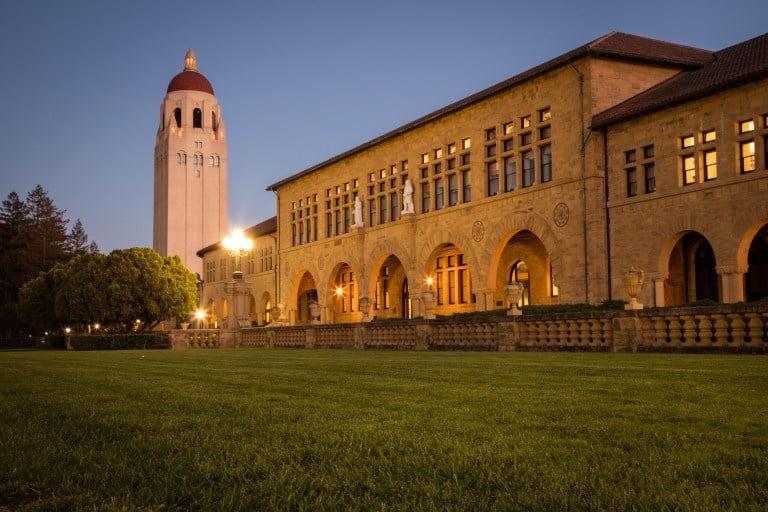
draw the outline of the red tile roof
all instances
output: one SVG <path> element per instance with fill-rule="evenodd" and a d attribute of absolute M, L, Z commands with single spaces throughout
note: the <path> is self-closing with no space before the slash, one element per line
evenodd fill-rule
<path fill-rule="evenodd" d="M 196 71 L 185 70 L 175 76 L 170 82 L 167 89 L 167 93 L 178 91 L 186 90 L 206 92 L 212 95 L 214 94 L 212 86 L 206 77 L 200 73 Z"/>
<path fill-rule="evenodd" d="M 266 190 L 273 190 L 298 178 L 374 146 L 387 140 L 458 110 L 566 64 L 583 57 L 592 55 L 627 60 L 636 60 L 683 68 L 692 68 L 699 67 L 712 60 L 712 53 L 704 50 L 618 32 L 612 32 L 604 36 L 506 80 L 447 106 L 336 156 L 269 186 Z"/>
<path fill-rule="evenodd" d="M 768 76 L 768 34 L 765 34 L 714 53 L 712 59 L 697 69 L 683 71 L 663 82 L 613 107 L 594 116 L 592 120 L 592 127 L 600 127 L 666 108 Z"/>

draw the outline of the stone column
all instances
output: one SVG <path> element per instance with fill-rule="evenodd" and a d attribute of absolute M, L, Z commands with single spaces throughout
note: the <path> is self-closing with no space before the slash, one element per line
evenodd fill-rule
<path fill-rule="evenodd" d="M 745 300 L 745 290 L 744 281 L 746 269 L 737 268 L 737 265 L 725 265 L 716 267 L 716 271 L 720 278 L 722 294 L 721 295 L 721 302 L 727 304 L 741 302 Z"/>
<path fill-rule="evenodd" d="M 249 328 L 250 324 L 248 294 L 248 289 L 246 283 L 241 279 L 235 279 L 225 284 L 225 291 L 231 306 L 231 310 L 228 315 L 226 324 L 226 328 L 230 329 L 245 328 Z"/>

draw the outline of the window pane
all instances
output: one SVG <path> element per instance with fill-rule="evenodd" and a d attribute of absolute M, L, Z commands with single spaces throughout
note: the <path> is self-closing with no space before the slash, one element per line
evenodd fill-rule
<path fill-rule="evenodd" d="M 541 167 L 541 179 L 543 183 L 548 182 L 552 180 L 552 163 L 551 146 L 550 144 L 540 147 Z"/>
<path fill-rule="evenodd" d="M 755 170 L 755 146 L 754 141 L 749 141 L 745 142 L 742 142 L 740 146 L 741 164 L 741 170 L 743 173 L 750 172 Z"/>
<path fill-rule="evenodd" d="M 516 187 L 516 160 L 514 156 L 506 157 L 504 161 L 505 169 L 505 192 L 513 191 Z"/>
<path fill-rule="evenodd" d="M 696 182 L 695 159 L 693 155 L 683 156 L 683 168 L 684 178 L 683 182 L 685 185 L 692 184 Z"/>
<path fill-rule="evenodd" d="M 656 191 L 655 170 L 655 164 L 648 164 L 644 166 L 645 176 L 645 192 L 648 193 Z"/>
<path fill-rule="evenodd" d="M 636 169 L 635 167 L 627 169 L 626 173 L 627 187 L 627 197 L 633 197 L 637 195 L 637 182 Z"/>
<path fill-rule="evenodd" d="M 533 153 L 532 151 L 527 151 L 522 154 L 523 166 L 523 187 L 527 187 L 533 185 L 535 178 L 534 172 L 535 170 L 535 165 Z"/>
<path fill-rule="evenodd" d="M 704 154 L 705 176 L 705 180 L 711 180 L 717 178 L 717 154 L 715 150 L 710 151 L 706 151 Z"/>
<path fill-rule="evenodd" d="M 487 178 L 488 188 L 487 195 L 492 196 L 497 195 L 499 190 L 499 184 L 498 165 L 496 161 L 487 163 Z"/>

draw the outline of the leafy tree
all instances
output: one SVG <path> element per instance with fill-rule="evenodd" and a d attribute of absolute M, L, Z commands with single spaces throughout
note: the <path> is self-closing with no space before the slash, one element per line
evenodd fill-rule
<path fill-rule="evenodd" d="M 113 332 L 126 332 L 138 328 L 144 330 L 155 326 L 162 320 L 185 317 L 196 307 L 196 276 L 183 266 L 179 257 L 162 257 L 150 248 L 133 248 L 114 251 L 106 256 L 99 254 L 84 254 L 78 255 L 65 264 L 60 264 L 24 285 L 20 298 L 20 308 L 25 312 L 24 319 L 38 329 L 44 330 L 60 324 L 85 325 L 97 322 Z"/>

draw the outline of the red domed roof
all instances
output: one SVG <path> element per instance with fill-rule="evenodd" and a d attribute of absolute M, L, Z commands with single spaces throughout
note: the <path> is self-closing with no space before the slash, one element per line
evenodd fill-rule
<path fill-rule="evenodd" d="M 186 90 L 206 92 L 212 95 L 214 94 L 213 88 L 205 76 L 197 71 L 196 56 L 190 48 L 185 55 L 185 66 L 183 71 L 175 76 L 168 85 L 167 93 Z"/>
<path fill-rule="evenodd" d="M 214 94 L 212 86 L 205 76 L 198 72 L 194 71 L 183 71 L 175 76 L 170 82 L 168 86 L 167 92 L 179 91 L 186 90 L 206 92 L 212 95 Z"/>

